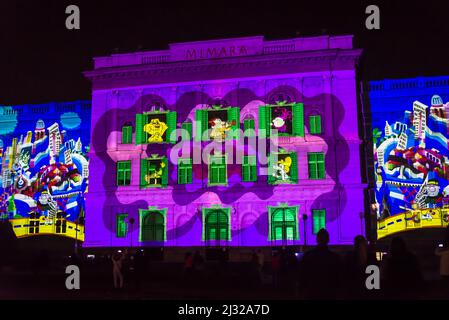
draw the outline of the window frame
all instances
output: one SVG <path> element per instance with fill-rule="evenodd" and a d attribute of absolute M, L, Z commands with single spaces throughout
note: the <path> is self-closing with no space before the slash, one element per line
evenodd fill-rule
<path fill-rule="evenodd" d="M 299 207 L 297 206 L 268 206 L 269 229 L 268 240 L 271 241 L 281 241 L 285 242 L 290 241 L 300 240 L 299 229 L 299 221 L 298 217 Z M 282 232 L 283 234 L 287 235 L 287 228 L 294 227 L 293 238 L 291 239 L 277 239 L 275 229 L 279 227 L 277 224 L 281 224 Z M 283 218 L 284 218 L 281 222 L 277 221 L 273 221 L 273 217 L 277 210 L 283 210 Z M 285 219 L 286 215 L 284 210 L 294 210 L 293 221 L 289 221 Z"/>
<path fill-rule="evenodd" d="M 180 184 L 191 184 L 193 181 L 193 162 L 191 158 L 178 158 L 178 163 L 177 167 L 178 173 L 178 179 L 177 183 Z M 183 172 L 184 171 L 188 171 L 184 174 L 185 178 L 184 181 L 181 181 L 181 172 Z"/>
<path fill-rule="evenodd" d="M 118 213 L 116 216 L 116 238 L 126 238 L 128 234 L 128 224 L 126 221 L 128 217 L 128 213 Z M 124 226 L 124 230 L 120 230 L 120 234 L 119 231 L 119 227 L 120 223 L 123 223 L 125 227 Z M 122 218 L 123 218 L 123 220 L 119 219 Z"/>
<path fill-rule="evenodd" d="M 227 156 L 226 154 L 223 154 L 219 155 L 209 155 L 208 158 L 209 163 L 208 164 L 208 186 L 227 186 L 228 184 Z M 212 170 L 211 170 L 213 165 L 219 166 L 223 166 L 225 170 L 225 177 L 224 182 L 211 182 Z M 217 157 L 224 158 L 224 164 L 213 164 L 212 161 L 213 158 L 219 158 Z M 218 173 L 218 177 L 219 179 L 219 175 Z"/>
<path fill-rule="evenodd" d="M 120 187 L 125 186 L 130 186 L 131 184 L 131 160 L 120 160 L 116 162 L 116 186 Z M 120 168 L 121 163 L 122 164 L 129 164 L 129 168 Z M 129 182 L 130 183 L 126 184 L 127 178 L 126 180 L 126 175 L 127 171 L 129 174 Z M 121 178 L 120 175 L 124 175 Z"/>
<path fill-rule="evenodd" d="M 177 139 L 175 138 L 171 139 L 171 133 L 177 129 L 177 111 L 163 110 L 165 111 L 152 111 L 136 114 L 136 140 L 135 144 L 138 145 L 161 144 L 175 144 Z M 149 123 L 149 118 L 153 115 L 161 115 L 165 113 L 165 124 L 167 125 L 167 129 L 165 133 L 166 137 L 162 142 L 148 142 L 149 135 L 144 129 L 145 125 Z"/>
<path fill-rule="evenodd" d="M 243 156 L 242 163 L 242 168 L 241 177 L 243 182 L 255 182 L 258 180 L 257 169 L 257 157 L 254 155 L 245 155 L 247 156 Z M 247 174 L 247 176 L 249 175 L 249 179 L 245 179 L 245 170 L 249 170 L 249 174 Z M 254 160 L 253 164 L 250 159 L 254 159 Z"/>
<path fill-rule="evenodd" d="M 167 228 L 166 230 L 167 223 L 167 219 L 166 217 L 167 213 L 167 209 L 158 209 L 151 207 L 147 209 L 139 209 L 139 242 L 157 242 L 159 243 L 164 242 L 167 240 L 166 236 Z M 151 214 L 151 212 L 156 212 L 162 215 L 163 221 L 162 225 L 163 231 L 163 239 L 161 240 L 145 240 L 143 239 L 144 233 L 144 223 L 143 223 L 147 215 Z"/>
<path fill-rule="evenodd" d="M 232 241 L 231 231 L 232 233 L 231 224 L 231 208 L 227 207 L 220 207 L 216 206 L 218 207 L 204 208 L 202 210 L 202 223 L 203 227 L 202 234 L 202 240 L 209 243 L 220 243 L 220 241 Z M 224 225 L 225 224 L 220 222 L 217 216 L 217 222 L 211 226 L 207 221 L 208 216 L 217 211 L 221 211 L 226 215 L 227 219 L 226 227 L 227 235 L 225 239 L 220 239 L 220 232 Z M 208 231 L 213 227 L 218 231 L 218 238 L 212 239 L 208 238 Z"/>
<path fill-rule="evenodd" d="M 308 152 L 307 154 L 308 166 L 308 179 L 311 180 L 322 180 L 326 179 L 325 153 L 323 152 Z M 322 159 L 318 159 L 318 156 L 322 157 Z M 313 173 L 317 174 L 314 177 Z M 316 157 L 313 160 L 312 157 Z"/>
<path fill-rule="evenodd" d="M 326 228 L 326 209 L 312 209 L 312 234 L 316 235 L 320 229 L 325 228 Z M 317 219 L 319 221 L 318 226 L 316 223 Z M 318 218 L 317 216 L 318 214 Z"/>
<path fill-rule="evenodd" d="M 299 173 L 298 152 L 296 151 L 281 151 L 277 152 L 273 152 L 269 154 L 268 163 L 268 171 L 267 183 L 270 184 L 274 185 L 291 184 L 297 184 L 299 180 Z M 292 175 L 290 173 L 290 179 L 286 181 L 277 180 L 277 178 L 275 181 L 270 181 L 270 179 L 272 180 L 273 178 L 272 174 L 273 172 L 272 156 L 277 154 L 278 155 L 289 155 L 292 159 L 292 168 L 291 166 L 290 172 L 295 169 L 295 175 L 294 179 L 292 179 Z M 293 166 L 294 164 L 293 162 L 296 162 L 296 167 Z"/>
<path fill-rule="evenodd" d="M 309 134 L 315 135 L 319 135 L 323 133 L 322 126 L 322 119 L 321 115 L 317 114 L 311 114 L 313 115 L 309 115 Z M 319 122 L 319 130 L 317 130 L 317 125 Z"/>
<path fill-rule="evenodd" d="M 132 125 L 124 125 L 122 126 L 121 139 L 121 144 L 132 144 L 133 142 L 133 129 Z M 128 139 L 127 141 L 125 138 L 126 136 Z"/>
<path fill-rule="evenodd" d="M 169 176 L 168 174 L 169 166 L 167 157 L 163 156 L 158 156 L 160 157 L 149 157 L 141 159 L 140 160 L 140 178 L 139 185 L 140 189 L 151 188 L 164 188 L 168 186 L 169 184 Z M 166 170 L 163 174 L 161 178 L 161 184 L 149 184 L 145 182 L 144 184 L 142 180 L 143 177 L 142 172 L 143 169 L 142 166 L 142 161 L 145 161 L 146 163 L 145 167 L 147 171 L 146 174 L 148 173 L 148 162 L 152 160 L 159 160 L 165 163 L 165 166 Z M 166 183 L 164 183 L 164 179 L 166 179 Z"/>
<path fill-rule="evenodd" d="M 276 107 L 291 107 L 292 117 L 293 115 L 292 124 L 292 133 L 277 133 L 277 136 L 282 137 L 305 137 L 305 123 L 304 108 L 304 104 L 299 102 L 291 102 L 287 103 L 283 102 L 279 102 L 275 104 L 268 104 L 262 105 L 258 107 L 259 111 L 259 136 L 263 138 L 267 137 L 272 135 L 271 121 L 272 117 L 271 110 Z"/>

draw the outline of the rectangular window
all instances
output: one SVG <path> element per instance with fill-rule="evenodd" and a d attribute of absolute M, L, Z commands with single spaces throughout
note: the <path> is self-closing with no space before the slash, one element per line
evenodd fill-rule
<path fill-rule="evenodd" d="M 131 175 L 131 161 L 118 161 L 117 164 L 116 180 L 117 186 L 126 186 L 130 185 Z"/>
<path fill-rule="evenodd" d="M 254 137 L 255 135 L 255 123 L 254 119 L 245 119 L 244 122 L 244 136 L 247 137 Z"/>
<path fill-rule="evenodd" d="M 257 181 L 257 171 L 256 156 L 244 156 L 243 158 L 242 171 L 242 179 L 244 182 L 248 182 Z"/>
<path fill-rule="evenodd" d="M 293 103 L 289 104 L 279 103 L 276 105 L 259 106 L 259 136 L 264 137 L 269 136 L 275 132 L 280 136 L 299 136 L 304 137 L 304 111 L 302 103 Z"/>
<path fill-rule="evenodd" d="M 206 141 L 213 140 L 219 142 L 228 139 L 239 139 L 240 125 L 240 109 L 236 107 L 230 107 L 226 108 L 200 109 L 196 109 L 196 120 L 195 141 Z"/>
<path fill-rule="evenodd" d="M 168 162 L 166 157 L 159 158 L 155 157 L 151 158 L 141 159 L 141 163 L 140 174 L 141 172 L 140 180 L 140 184 L 141 188 L 152 187 L 164 187 L 168 185 Z"/>
<path fill-rule="evenodd" d="M 313 234 L 317 234 L 320 229 L 326 228 L 326 211 L 323 209 L 318 209 L 316 210 L 312 210 L 312 212 Z"/>
<path fill-rule="evenodd" d="M 287 153 L 283 152 L 281 153 L 274 153 L 270 154 L 268 166 L 268 177 L 267 182 L 270 184 L 284 184 L 282 183 L 296 184 L 298 181 L 298 166 L 297 153 L 293 152 Z"/>
<path fill-rule="evenodd" d="M 324 153 L 318 152 L 314 152 L 312 153 L 308 153 L 308 163 L 309 179 L 325 179 L 325 164 Z"/>
<path fill-rule="evenodd" d="M 122 129 L 122 144 L 131 144 L 132 142 L 132 126 L 123 126 Z"/>
<path fill-rule="evenodd" d="M 178 160 L 178 184 L 185 184 L 192 183 L 192 159 L 188 158 L 181 158 L 179 159 Z"/>
<path fill-rule="evenodd" d="M 127 236 L 127 224 L 126 219 L 127 221 L 128 214 L 124 213 L 121 213 L 116 216 L 116 237 L 119 238 L 123 238 Z"/>
<path fill-rule="evenodd" d="M 226 185 L 227 183 L 227 170 L 226 157 L 224 156 L 210 156 L 209 171 L 209 185 Z"/>
<path fill-rule="evenodd" d="M 182 140 L 185 141 L 191 140 L 192 136 L 192 123 L 190 122 L 186 122 L 182 123 Z"/>
<path fill-rule="evenodd" d="M 314 115 L 309 117 L 310 133 L 311 134 L 320 134 L 322 133 L 321 120 L 321 116 L 319 115 Z"/>
<path fill-rule="evenodd" d="M 172 143 L 176 143 L 176 134 L 172 134 L 172 132 L 176 132 L 177 122 L 177 115 L 174 111 L 172 112 L 153 112 L 141 114 L 136 114 L 136 144 L 161 143 L 167 142 Z"/>

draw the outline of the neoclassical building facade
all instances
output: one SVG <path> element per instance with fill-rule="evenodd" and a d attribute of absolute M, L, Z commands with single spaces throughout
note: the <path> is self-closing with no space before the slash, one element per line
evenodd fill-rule
<path fill-rule="evenodd" d="M 364 232 L 364 189 L 361 165 L 361 139 L 359 134 L 356 71 L 361 50 L 352 48 L 352 36 L 298 38 L 268 42 L 261 36 L 242 38 L 171 44 L 167 50 L 121 54 L 94 58 L 94 69 L 84 73 L 92 83 L 92 113 L 89 190 L 86 200 L 87 210 L 84 247 L 168 246 L 266 246 L 315 244 L 315 233 L 322 228 L 329 230 L 332 244 L 350 244 L 355 236 Z"/>

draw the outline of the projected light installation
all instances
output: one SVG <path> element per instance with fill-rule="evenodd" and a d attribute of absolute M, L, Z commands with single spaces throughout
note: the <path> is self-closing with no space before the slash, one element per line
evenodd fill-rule
<path fill-rule="evenodd" d="M 425 228 L 445 227 L 449 222 L 449 152 L 448 148 L 449 126 L 449 78 L 445 77 L 392 80 L 397 89 L 393 89 L 392 84 L 386 81 L 372 83 L 371 87 L 388 83 L 389 89 L 373 90 L 370 94 L 373 117 L 373 132 L 375 189 L 377 221 L 377 233 L 380 238 L 399 232 Z"/>
<path fill-rule="evenodd" d="M 87 154 L 89 150 L 90 101 L 79 101 L 71 103 L 54 103 L 39 105 L 27 105 L 4 107 L 0 106 L 0 126 L 11 130 L 0 135 L 0 168 L 1 172 L 0 185 L 0 219 L 9 219 L 18 238 L 46 234 L 65 236 L 84 241 L 85 200 L 84 196 L 87 191 L 89 171 Z"/>
<path fill-rule="evenodd" d="M 316 231 L 324 227 L 330 231 L 332 244 L 351 243 L 355 235 L 362 233 L 360 214 L 364 209 L 364 185 L 361 180 L 355 73 L 355 65 L 361 50 L 352 49 L 352 36 L 292 39 L 279 41 L 264 41 L 263 37 L 171 44 L 169 50 L 141 53 L 95 58 L 95 69 L 84 73 L 93 84 L 92 145 L 90 156 L 91 171 L 86 205 L 89 218 L 86 222 L 86 246 L 267 246 L 313 244 Z M 221 54 L 228 51 L 232 56 Z"/>

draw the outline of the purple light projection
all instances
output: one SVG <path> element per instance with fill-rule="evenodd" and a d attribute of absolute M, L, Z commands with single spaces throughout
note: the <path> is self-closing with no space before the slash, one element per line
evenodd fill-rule
<path fill-rule="evenodd" d="M 221 46 L 226 47 L 238 41 L 239 46 L 247 46 L 242 55 L 215 60 L 185 59 L 179 51 L 207 48 L 208 42 L 169 46 L 171 50 L 153 53 L 163 56 L 168 54 L 173 61 L 170 65 L 165 63 L 145 65 L 135 62 L 136 56 L 119 55 L 118 62 L 110 62 L 104 58 L 96 58 L 96 70 L 86 73 L 93 83 L 92 143 L 90 169 L 91 174 L 87 204 L 89 217 L 86 223 L 86 246 L 128 246 L 131 242 L 137 246 L 203 246 L 202 209 L 217 205 L 230 209 L 231 240 L 224 243 L 230 246 L 247 246 L 304 244 L 305 236 L 308 244 L 314 244 L 312 211 L 321 209 L 326 211 L 326 228 L 330 231 L 332 244 L 350 243 L 354 236 L 363 232 L 359 215 L 364 209 L 363 191 L 366 186 L 361 181 L 360 162 L 354 63 L 361 51 L 352 49 L 351 37 L 330 38 L 336 46 L 329 48 L 329 41 L 318 38 L 287 40 L 294 44 L 294 50 L 267 55 L 264 48 L 276 48 L 282 41 L 264 41 L 259 36 L 255 38 L 222 40 Z M 279 137 L 279 146 L 289 152 L 296 152 L 298 159 L 298 182 L 294 184 L 271 185 L 267 182 L 266 165 L 258 164 L 258 177 L 256 182 L 242 182 L 242 165 L 234 161 L 227 166 L 227 186 L 207 186 L 208 164 L 193 164 L 192 184 L 177 184 L 177 166 L 169 160 L 172 144 L 148 144 L 136 145 L 134 136 L 132 145 L 120 145 L 121 129 L 124 123 L 132 123 L 135 134 L 136 114 L 148 111 L 156 104 L 170 111 L 176 111 L 178 127 L 188 119 L 195 124 L 195 110 L 216 104 L 217 99 L 221 104 L 240 108 L 240 122 L 243 129 L 243 120 L 249 116 L 254 119 L 256 132 L 259 125 L 259 107 L 277 101 L 300 102 L 304 104 L 305 137 Z M 268 206 L 299 206 L 297 221 L 298 240 L 269 241 L 269 221 Z M 159 209 L 167 209 L 165 225 L 166 238 L 164 242 L 139 242 L 139 209 L 146 209 L 150 206 Z M 167 156 L 168 160 L 168 187 L 140 189 L 140 160 L 152 155 Z M 326 177 L 320 180 L 309 179 L 308 156 L 309 152 L 324 152 Z M 116 161 L 131 160 L 131 186 L 116 186 Z M 126 213 L 136 221 L 125 238 L 115 237 L 116 217 L 120 213 Z M 321 115 L 323 129 L 321 134 L 310 134 L 309 115 Z M 210 142 L 194 142 L 193 138 L 189 143 L 191 148 L 206 147 Z M 234 155 L 248 148 L 233 142 Z M 261 59 L 266 57 L 263 67 L 254 68 Z M 340 47 L 341 53 L 335 53 L 334 47 Z M 120 69 L 114 68 L 114 63 L 121 65 Z M 307 220 L 301 219 L 305 213 Z"/>

